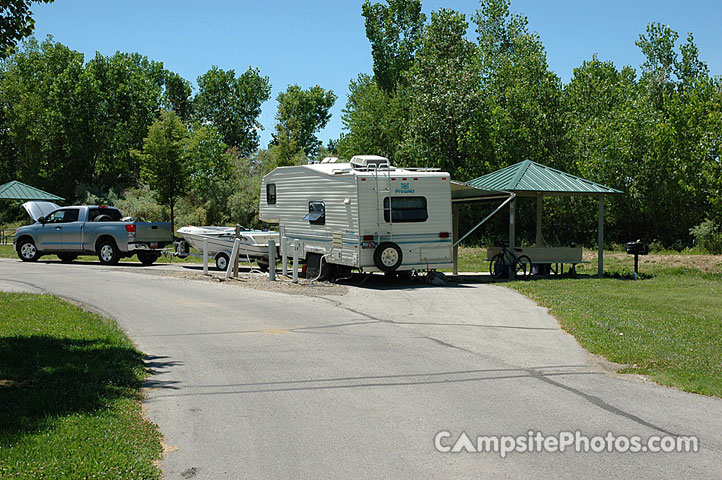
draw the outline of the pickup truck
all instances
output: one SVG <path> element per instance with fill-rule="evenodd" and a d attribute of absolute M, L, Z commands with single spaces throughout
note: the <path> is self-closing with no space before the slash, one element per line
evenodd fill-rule
<path fill-rule="evenodd" d="M 32 262 L 44 255 L 55 254 L 64 262 L 71 262 L 82 254 L 96 254 L 102 264 L 111 265 L 117 264 L 121 258 L 137 255 L 139 261 L 145 265 L 151 265 L 160 257 L 162 248 L 174 242 L 170 222 L 139 222 L 125 221 L 120 211 L 116 208 L 104 206 L 78 206 L 60 207 L 50 202 L 26 202 L 23 206 L 35 222 L 31 225 L 18 228 L 13 243 L 19 258 L 24 261 Z"/>

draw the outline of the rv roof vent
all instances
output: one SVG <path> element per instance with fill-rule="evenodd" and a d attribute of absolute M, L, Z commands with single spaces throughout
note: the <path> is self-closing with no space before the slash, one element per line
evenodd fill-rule
<path fill-rule="evenodd" d="M 340 158 L 333 156 L 329 157 L 325 157 L 320 163 L 324 164 L 327 163 L 336 163 L 340 160 L 338 159 Z"/>
<path fill-rule="evenodd" d="M 366 170 L 371 169 L 390 168 L 390 163 L 388 159 L 384 157 L 373 155 L 358 155 L 353 157 L 350 161 L 351 166 L 356 169 L 361 169 Z"/>

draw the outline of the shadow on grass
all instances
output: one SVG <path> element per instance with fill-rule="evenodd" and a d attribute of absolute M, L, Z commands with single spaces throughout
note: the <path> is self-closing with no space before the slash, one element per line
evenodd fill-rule
<path fill-rule="evenodd" d="M 148 368 L 141 353 L 131 347 L 120 346 L 108 340 L 89 340 L 61 339 L 47 336 L 0 337 L 0 445 L 16 441 L 20 437 L 43 428 L 46 423 L 58 417 L 93 412 L 103 409 L 119 398 L 138 398 L 141 384 Z M 153 369 L 173 364 L 156 358 L 153 362 Z"/>

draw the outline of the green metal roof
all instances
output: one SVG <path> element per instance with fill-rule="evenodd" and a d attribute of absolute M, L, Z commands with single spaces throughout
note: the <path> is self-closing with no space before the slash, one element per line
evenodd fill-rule
<path fill-rule="evenodd" d="M 37 188 L 25 184 L 18 181 L 12 181 L 0 186 L 0 199 L 21 200 L 29 201 L 32 200 L 46 200 L 50 201 L 55 200 L 64 200 L 64 198 L 51 194 Z"/>
<path fill-rule="evenodd" d="M 466 182 L 468 184 L 482 189 L 510 191 L 519 194 L 533 194 L 540 193 L 554 195 L 581 195 L 620 194 L 624 192 L 570 174 L 529 160 L 526 160 Z"/>

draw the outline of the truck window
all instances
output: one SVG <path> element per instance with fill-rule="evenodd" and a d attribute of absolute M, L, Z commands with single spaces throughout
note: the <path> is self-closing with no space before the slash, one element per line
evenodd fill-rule
<path fill-rule="evenodd" d="M 423 222 L 428 219 L 427 202 L 426 197 L 384 197 L 384 220 L 390 223 Z"/>
<path fill-rule="evenodd" d="M 276 203 L 276 185 L 274 184 L 268 184 L 266 187 L 267 200 L 267 204 L 270 205 L 275 205 Z"/>
<path fill-rule="evenodd" d="M 103 208 L 95 207 L 89 209 L 88 216 L 88 221 L 92 222 L 97 221 L 120 221 L 122 217 L 120 211 L 114 208 Z"/>
<path fill-rule="evenodd" d="M 77 221 L 79 213 L 79 209 L 64 209 L 60 210 L 57 210 L 47 217 L 46 223 L 65 223 Z"/>
<path fill-rule="evenodd" d="M 303 220 L 309 221 L 313 225 L 325 225 L 325 206 L 324 202 L 312 201 L 309 204 L 309 208 L 308 213 Z"/>

